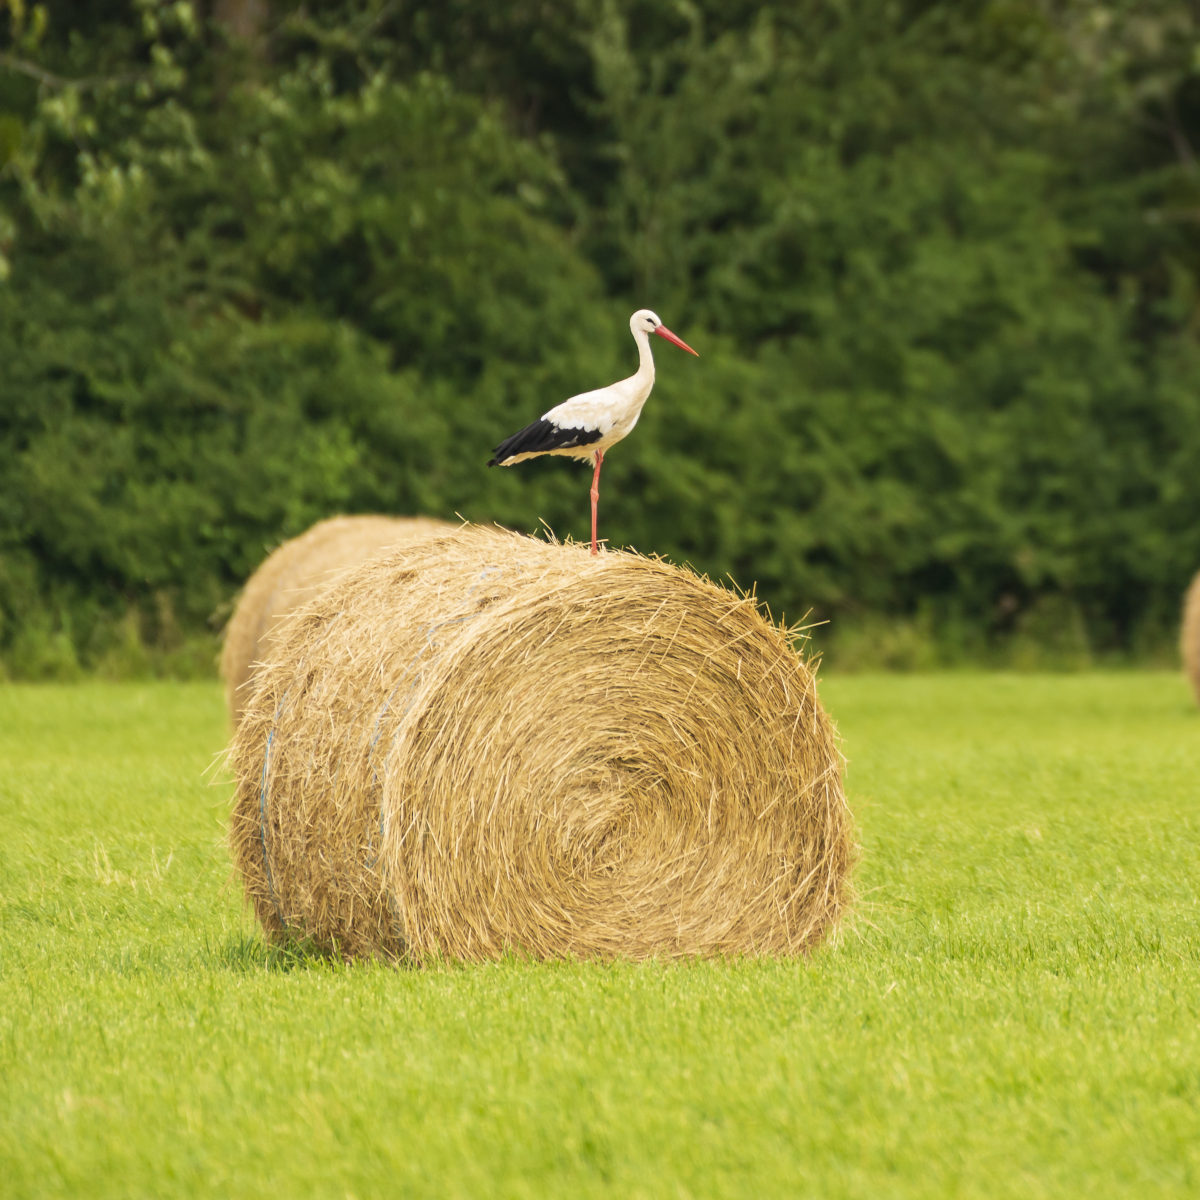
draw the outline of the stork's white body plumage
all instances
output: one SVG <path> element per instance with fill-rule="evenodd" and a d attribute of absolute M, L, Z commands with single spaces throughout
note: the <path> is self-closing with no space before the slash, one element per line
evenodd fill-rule
<path fill-rule="evenodd" d="M 576 445 L 561 445 L 510 454 L 500 461 L 497 448 L 498 465 L 508 466 L 544 454 L 553 454 L 591 460 L 597 450 L 603 452 L 622 439 L 634 428 L 654 384 L 655 370 L 647 335 L 640 332 L 639 342 L 640 360 L 639 369 L 634 375 L 605 387 L 578 394 L 547 411 L 540 419 L 561 431 L 576 430 L 600 435 L 596 440 Z"/>
<path fill-rule="evenodd" d="M 655 333 L 692 354 L 696 352 L 664 326 L 655 313 L 642 308 L 630 317 L 630 329 L 639 350 L 639 369 L 631 376 L 606 387 L 579 394 L 550 409 L 540 418 L 501 443 L 488 465 L 509 466 L 541 455 L 558 455 L 593 461 L 595 465 L 592 489 L 592 552 L 597 554 L 596 521 L 599 475 L 605 452 L 634 428 L 655 381 L 655 368 L 648 335 Z"/>

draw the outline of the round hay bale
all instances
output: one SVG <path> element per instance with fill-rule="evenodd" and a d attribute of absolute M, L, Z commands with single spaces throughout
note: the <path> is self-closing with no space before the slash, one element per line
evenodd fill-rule
<path fill-rule="evenodd" d="M 1180 645 L 1183 664 L 1197 700 L 1200 703 L 1200 574 L 1196 574 L 1185 596 Z"/>
<path fill-rule="evenodd" d="M 246 693 L 246 685 L 255 664 L 269 653 L 274 627 L 282 616 L 300 607 L 347 570 L 359 565 L 366 559 L 393 545 L 407 544 L 458 528 L 445 522 L 427 517 L 391 517 L 378 514 L 330 517 L 276 548 L 248 579 L 225 630 L 218 671 L 225 684 L 227 706 L 234 725 L 239 721 Z"/>
<path fill-rule="evenodd" d="M 816 945 L 848 904 L 853 841 L 835 729 L 819 702 L 813 674 L 755 603 L 674 566 L 628 553 L 549 544 L 498 530 L 472 527 L 381 556 L 346 576 L 280 626 L 272 658 L 258 670 L 229 755 L 237 781 L 230 844 L 249 899 L 269 935 L 302 938 L 350 957 L 491 959 L 509 950 L 543 958 L 798 954 Z"/>

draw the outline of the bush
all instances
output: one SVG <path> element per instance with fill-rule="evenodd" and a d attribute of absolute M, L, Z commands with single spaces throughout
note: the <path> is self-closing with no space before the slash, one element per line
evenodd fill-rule
<path fill-rule="evenodd" d="M 198 19 L 192 6 L 107 2 L 82 13 L 51 5 L 48 32 L 7 14 L 19 70 L 0 71 L 0 260 L 9 274 L 0 288 L 0 454 L 0 659 L 16 674 L 183 668 L 240 581 L 271 546 L 333 511 L 423 512 L 587 535 L 586 471 L 554 461 L 489 472 L 481 465 L 501 438 L 567 396 L 632 371 L 625 317 L 647 303 L 702 352 L 699 363 L 662 348 L 658 386 L 637 431 L 606 466 L 601 534 L 749 584 L 788 617 L 826 621 L 816 639 L 849 662 L 886 639 L 888 661 L 918 665 L 983 655 L 1071 663 L 1160 644 L 1199 557 L 1200 367 L 1194 324 L 1200 244 L 1188 214 L 1200 199 L 1187 148 L 1200 120 L 1197 20 L 1163 0 L 1098 9 L 1090 4 L 817 3 L 804 10 L 731 4 L 491 6 L 347 0 L 284 12 L 258 54 Z"/>

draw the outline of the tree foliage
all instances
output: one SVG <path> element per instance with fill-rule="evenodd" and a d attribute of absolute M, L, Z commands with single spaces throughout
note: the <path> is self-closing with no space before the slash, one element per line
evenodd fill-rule
<path fill-rule="evenodd" d="M 0 660 L 25 675 L 99 662 L 126 642 L 164 651 L 210 623 L 267 547 L 335 510 L 422 511 L 584 534 L 586 480 L 561 461 L 490 473 L 481 464 L 500 437 L 564 397 L 632 370 L 624 317 L 648 303 L 702 352 L 700 362 L 659 354 L 659 383 L 636 434 L 611 457 L 602 504 L 603 533 L 757 587 L 776 610 L 830 619 L 834 651 L 839 628 L 918 625 L 948 653 L 1017 637 L 1128 652 L 1172 630 L 1179 595 L 1200 560 L 1200 349 L 1197 345 L 1200 84 L 1197 16 L 1179 3 L 881 0 L 765 6 L 704 0 L 504 5 L 333 0 L 306 6 L 113 0 L 87 6 L 6 2 L 0 95 Z"/>

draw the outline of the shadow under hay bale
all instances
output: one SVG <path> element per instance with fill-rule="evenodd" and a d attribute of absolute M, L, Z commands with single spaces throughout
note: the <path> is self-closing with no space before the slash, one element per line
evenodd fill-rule
<path fill-rule="evenodd" d="M 1186 594 L 1184 606 L 1180 647 L 1183 664 L 1197 701 L 1200 702 L 1200 572 L 1193 580 Z"/>
<path fill-rule="evenodd" d="M 269 653 L 275 624 L 282 616 L 302 606 L 343 573 L 386 548 L 449 532 L 457 527 L 433 518 L 357 515 L 328 518 L 276 548 L 255 571 L 243 589 L 224 634 L 219 670 L 225 685 L 227 708 L 235 725 L 240 718 L 253 665 Z"/>
<path fill-rule="evenodd" d="M 257 671 L 229 754 L 237 780 L 230 844 L 249 899 L 268 934 L 304 938 L 349 956 L 492 959 L 508 950 L 549 958 L 802 953 L 826 936 L 848 903 L 853 841 L 834 727 L 819 703 L 814 676 L 756 604 L 672 565 L 631 554 L 549 544 L 492 529 L 472 528 L 387 553 L 349 574 L 281 624 L 271 658 Z"/>

